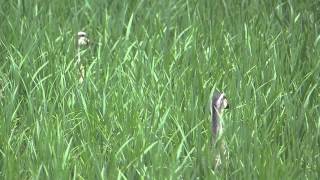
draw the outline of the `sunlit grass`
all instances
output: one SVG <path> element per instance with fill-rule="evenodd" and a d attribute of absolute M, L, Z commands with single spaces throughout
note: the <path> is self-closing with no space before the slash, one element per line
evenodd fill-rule
<path fill-rule="evenodd" d="M 320 66 L 318 4 L 285 1 L 281 3 L 253 1 L 232 2 L 220 1 L 164 1 L 156 2 L 138 1 L 103 1 L 81 2 L 75 1 L 47 3 L 38 1 L 28 2 L 22 1 L 1 3 L 0 11 L 1 23 L 0 34 L 0 111 L 0 175 L 1 179 L 180 179 L 318 179 L 320 166 L 320 116 L 319 98 Z M 229 155 L 218 170 L 212 171 L 213 150 L 211 144 L 209 97 L 213 90 L 224 91 L 228 97 L 232 108 L 224 114 L 225 130 L 224 136 Z M 84 82 L 80 84 L 76 60 L 76 35 L 78 31 L 86 31 L 93 42 L 82 58 L 86 64 L 86 76 Z"/>

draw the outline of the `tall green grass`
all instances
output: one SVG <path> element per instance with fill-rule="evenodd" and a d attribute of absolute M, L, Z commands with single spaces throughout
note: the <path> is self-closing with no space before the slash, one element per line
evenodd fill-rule
<path fill-rule="evenodd" d="M 123 1 L 27 1 L 0 1 L 0 60 L 0 175 L 1 179 L 212 179 L 317 179 L 320 175 L 320 90 L 320 55 L 319 34 L 320 4 L 315 1 L 298 2 L 294 1 L 207 1 L 203 0 Z M 225 91 L 232 106 L 224 115 L 225 129 L 224 138 L 230 155 L 216 172 L 212 170 L 213 151 L 211 144 L 209 97 L 213 90 Z M 76 65 L 76 33 L 81 30 L 86 31 L 93 42 L 83 58 L 86 63 L 86 76 L 83 84 L 78 83 L 78 71 Z"/>

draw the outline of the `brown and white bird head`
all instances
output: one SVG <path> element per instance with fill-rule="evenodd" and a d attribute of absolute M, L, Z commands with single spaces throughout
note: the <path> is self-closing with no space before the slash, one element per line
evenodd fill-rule
<path fill-rule="evenodd" d="M 77 33 L 78 37 L 78 45 L 79 47 L 84 46 L 88 46 L 90 42 L 89 40 L 86 32 L 81 31 Z"/>
<path fill-rule="evenodd" d="M 228 109 L 229 107 L 228 101 L 224 93 L 217 93 L 213 96 L 212 101 L 211 114 L 212 122 L 212 130 L 213 142 L 215 143 L 218 137 L 220 136 L 223 129 L 221 122 L 221 117 L 224 109 Z"/>
<path fill-rule="evenodd" d="M 217 93 L 213 96 L 212 101 L 212 110 L 214 110 L 218 112 L 218 113 L 222 113 L 224 109 L 228 109 L 229 108 L 229 104 L 225 94 L 223 93 Z"/>

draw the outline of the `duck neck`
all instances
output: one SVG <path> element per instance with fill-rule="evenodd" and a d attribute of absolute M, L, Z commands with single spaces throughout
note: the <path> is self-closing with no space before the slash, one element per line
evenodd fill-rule
<path fill-rule="evenodd" d="M 215 143 L 217 138 L 218 138 L 220 131 L 221 127 L 220 120 L 220 114 L 217 109 L 213 107 L 212 110 L 212 131 L 213 143 Z"/>

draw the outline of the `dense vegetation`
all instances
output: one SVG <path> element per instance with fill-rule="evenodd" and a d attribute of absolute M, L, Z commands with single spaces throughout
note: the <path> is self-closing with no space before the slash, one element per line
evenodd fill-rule
<path fill-rule="evenodd" d="M 49 1 L 32 0 L 0 1 L 0 175 L 1 179 L 178 179 L 213 179 L 317 179 L 320 175 L 320 87 L 320 3 L 316 1 L 281 1 L 175 0 L 147 1 L 141 0 Z M 212 171 L 212 155 L 209 102 L 213 90 L 224 91 L 228 97 L 231 107 L 224 115 L 225 130 L 224 135 L 229 155 L 218 170 Z M 92 43 L 82 58 L 86 65 L 86 77 L 82 84 L 78 82 L 79 76 L 76 64 L 76 35 L 79 30 L 87 32 Z"/>

